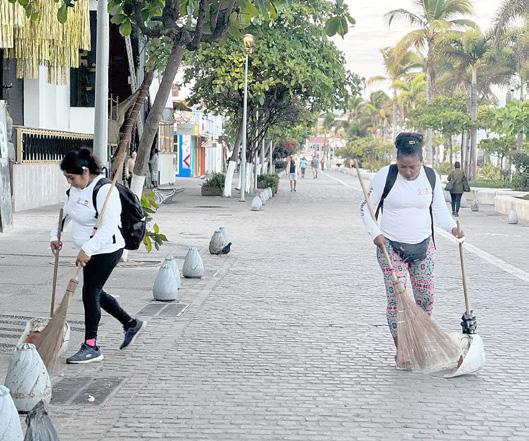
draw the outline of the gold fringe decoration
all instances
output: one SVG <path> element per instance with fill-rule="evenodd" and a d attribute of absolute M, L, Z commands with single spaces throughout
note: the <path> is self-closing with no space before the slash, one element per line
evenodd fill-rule
<path fill-rule="evenodd" d="M 90 26 L 88 0 L 76 0 L 74 8 L 68 8 L 68 17 L 65 24 L 61 24 L 57 18 L 57 11 L 62 3 L 48 0 L 34 0 L 34 12 L 39 13 L 39 17 L 35 22 L 25 16 L 23 9 L 19 6 L 14 6 L 6 0 L 0 0 L 0 17 L 2 25 L 0 28 L 0 47 L 7 48 L 6 57 L 17 60 L 17 78 L 37 79 L 39 75 L 39 66 L 44 66 L 48 68 L 48 82 L 55 84 L 67 84 L 69 68 L 78 68 L 80 60 L 79 50 L 90 50 Z M 17 9 L 22 11 L 22 25 L 17 27 L 16 14 Z M 8 15 L 10 5 L 15 11 Z M 7 27 L 2 24 L 7 23 Z"/>

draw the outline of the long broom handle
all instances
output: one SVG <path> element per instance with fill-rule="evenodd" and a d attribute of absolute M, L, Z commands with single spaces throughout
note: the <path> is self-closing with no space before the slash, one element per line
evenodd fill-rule
<path fill-rule="evenodd" d="M 365 198 L 369 211 L 370 215 L 374 222 L 376 222 L 376 219 L 374 215 L 374 211 L 367 191 L 359 170 L 357 161 L 354 159 L 354 166 L 357 172 L 357 175 Z M 391 270 L 392 278 L 394 284 L 400 283 L 397 277 L 393 268 L 393 263 L 386 248 L 387 247 L 380 247 L 383 252 L 388 265 Z"/>
<path fill-rule="evenodd" d="M 50 318 L 53 317 L 55 308 L 56 289 L 57 283 L 58 270 L 59 256 L 60 251 L 61 250 L 57 249 L 54 254 L 54 267 L 52 285 L 52 290 L 50 312 Z M 60 209 L 57 234 L 57 239 L 60 243 L 62 233 L 63 209 Z"/>
<path fill-rule="evenodd" d="M 466 313 L 470 315 L 470 303 L 468 294 L 466 274 L 465 270 L 464 257 L 463 243 L 459 243 L 459 251 L 461 267 L 464 296 L 465 301 Z M 461 230 L 461 224 L 458 219 L 457 224 L 458 236 L 460 236 Z"/>

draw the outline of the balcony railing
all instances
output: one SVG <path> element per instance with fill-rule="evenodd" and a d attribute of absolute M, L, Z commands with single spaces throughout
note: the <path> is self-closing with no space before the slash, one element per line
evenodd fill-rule
<path fill-rule="evenodd" d="M 16 162 L 52 162 L 61 161 L 68 151 L 84 148 L 93 149 L 93 135 L 89 134 L 78 133 L 44 129 L 38 129 L 16 126 L 17 142 L 17 151 Z"/>

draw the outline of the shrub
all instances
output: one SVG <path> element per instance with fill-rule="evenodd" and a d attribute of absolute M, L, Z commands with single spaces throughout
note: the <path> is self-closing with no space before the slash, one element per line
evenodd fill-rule
<path fill-rule="evenodd" d="M 454 167 L 453 166 L 450 162 L 442 162 L 440 163 L 435 165 L 435 168 L 437 172 L 441 175 L 447 175 L 452 171 Z"/>
<path fill-rule="evenodd" d="M 204 187 L 217 188 L 219 188 L 224 189 L 225 183 L 225 175 L 221 173 L 215 173 L 201 185 Z"/>
<path fill-rule="evenodd" d="M 279 176 L 276 174 L 260 174 L 262 175 L 258 175 L 257 179 L 258 187 L 260 188 L 264 188 L 271 187 L 274 193 L 278 192 L 279 184 Z"/>
<path fill-rule="evenodd" d="M 286 168 L 287 162 L 283 160 L 276 160 L 275 162 L 274 160 L 275 169 L 278 170 L 283 170 Z"/>

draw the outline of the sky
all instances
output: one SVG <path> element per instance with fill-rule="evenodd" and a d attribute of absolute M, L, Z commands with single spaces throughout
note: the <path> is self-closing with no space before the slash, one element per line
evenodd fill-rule
<path fill-rule="evenodd" d="M 337 45 L 345 54 L 348 69 L 365 78 L 381 75 L 385 73 L 380 52 L 381 48 L 395 45 L 399 39 L 411 30 L 410 25 L 399 22 L 393 23 L 390 29 L 384 19 L 384 15 L 391 10 L 403 8 L 413 12 L 418 11 L 413 0 L 346 0 L 352 16 L 356 19 L 356 26 L 350 30 L 344 39 L 338 38 L 333 39 Z M 489 28 L 501 3 L 501 0 L 473 0 L 475 13 L 473 19 L 484 31 Z M 385 87 L 380 84 L 375 86 L 376 90 Z"/>

